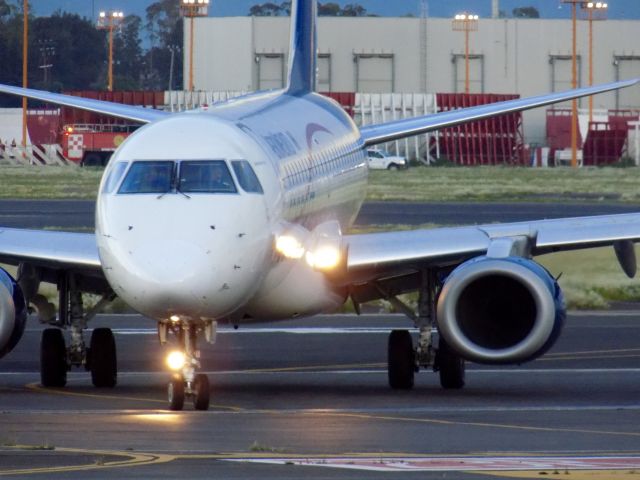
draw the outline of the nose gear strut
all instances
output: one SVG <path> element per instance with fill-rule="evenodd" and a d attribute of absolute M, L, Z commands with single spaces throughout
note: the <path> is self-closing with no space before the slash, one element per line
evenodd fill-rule
<path fill-rule="evenodd" d="M 213 343 L 216 322 L 207 322 L 203 327 L 195 324 L 186 322 L 159 322 L 158 329 L 161 343 L 166 343 L 167 334 L 169 330 L 174 333 L 178 341 L 180 350 L 184 357 L 184 364 L 179 372 L 175 374 L 168 384 L 167 390 L 169 407 L 172 411 L 182 411 L 186 397 L 192 399 L 195 410 L 208 410 L 210 401 L 210 387 L 208 377 L 204 374 L 195 372 L 201 367 L 200 359 L 200 351 L 197 347 L 198 332 L 204 331 L 205 337 L 209 342 Z"/>

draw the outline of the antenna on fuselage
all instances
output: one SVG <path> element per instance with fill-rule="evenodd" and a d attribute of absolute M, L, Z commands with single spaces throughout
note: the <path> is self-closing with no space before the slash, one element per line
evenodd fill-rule
<path fill-rule="evenodd" d="M 293 0 L 291 15 L 291 32 L 289 56 L 289 63 L 286 92 L 294 96 L 315 91 L 316 79 L 317 37 L 316 29 L 317 7 L 317 0 Z"/>

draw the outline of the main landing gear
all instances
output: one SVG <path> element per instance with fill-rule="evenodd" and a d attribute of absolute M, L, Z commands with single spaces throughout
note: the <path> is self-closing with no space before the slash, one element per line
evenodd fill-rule
<path fill-rule="evenodd" d="M 169 409 L 176 411 L 183 410 L 185 398 L 191 399 L 195 410 L 208 410 L 210 402 L 210 385 L 207 375 L 200 373 L 196 373 L 196 369 L 201 367 L 200 360 L 200 352 L 197 348 L 198 333 L 202 332 L 209 343 L 215 343 L 216 322 L 210 321 L 200 324 L 190 323 L 179 319 L 175 321 L 158 323 L 159 338 L 162 344 L 167 343 L 167 332 L 172 332 L 177 338 L 179 345 L 179 350 L 171 352 L 167 358 L 168 366 L 176 372 L 168 384 L 167 391 Z"/>
<path fill-rule="evenodd" d="M 443 338 L 438 335 L 436 316 L 437 281 L 433 271 L 424 271 L 422 275 L 422 283 L 419 293 L 418 310 L 417 314 L 411 309 L 394 296 L 380 289 L 385 298 L 414 321 L 415 326 L 419 331 L 418 339 L 415 346 L 411 333 L 407 330 L 395 330 L 391 332 L 388 341 L 388 380 L 391 388 L 401 390 L 407 390 L 414 387 L 414 377 L 421 367 L 430 368 L 435 372 L 439 372 L 440 384 L 444 389 L 461 389 L 465 384 L 465 361 L 451 349 Z"/>
<path fill-rule="evenodd" d="M 81 293 L 76 287 L 72 274 L 66 274 L 58 281 L 59 297 L 59 310 L 57 318 L 41 319 L 59 328 L 47 328 L 42 333 L 40 349 L 40 363 L 41 385 L 45 387 L 65 387 L 67 380 L 67 372 L 73 367 L 82 367 L 91 372 L 93 386 L 103 388 L 113 388 L 117 382 L 117 355 L 113 332 L 107 328 L 97 328 L 92 331 L 89 347 L 85 345 L 84 334 L 88 321 L 107 303 L 112 300 L 112 296 L 106 295 L 89 311 L 85 313 Z M 62 329 L 68 329 L 70 333 L 70 341 L 67 347 Z"/>

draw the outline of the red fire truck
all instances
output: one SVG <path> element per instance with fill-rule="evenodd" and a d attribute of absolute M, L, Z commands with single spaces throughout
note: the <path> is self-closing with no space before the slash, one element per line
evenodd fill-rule
<path fill-rule="evenodd" d="M 100 124 L 68 124 L 63 126 L 59 143 L 62 147 L 64 156 L 70 160 L 86 166 L 105 166 L 115 149 L 140 125 Z"/>

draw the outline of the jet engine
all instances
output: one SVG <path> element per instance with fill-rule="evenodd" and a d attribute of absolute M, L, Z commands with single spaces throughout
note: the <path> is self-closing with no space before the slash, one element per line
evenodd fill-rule
<path fill-rule="evenodd" d="M 0 358 L 9 353 L 17 344 L 21 338 L 25 330 L 27 315 L 27 307 L 25 299 L 21 289 L 13 278 L 4 270 L 0 268 Z"/>
<path fill-rule="evenodd" d="M 555 342 L 559 335 L 566 316 L 563 294 L 557 282 L 544 267 L 529 259 L 517 257 L 497 258 L 479 257 L 461 264 L 447 278 L 438 299 L 437 312 L 439 330 L 448 345 L 464 358 L 474 362 L 490 364 L 517 364 L 532 360 L 545 353 Z"/>

